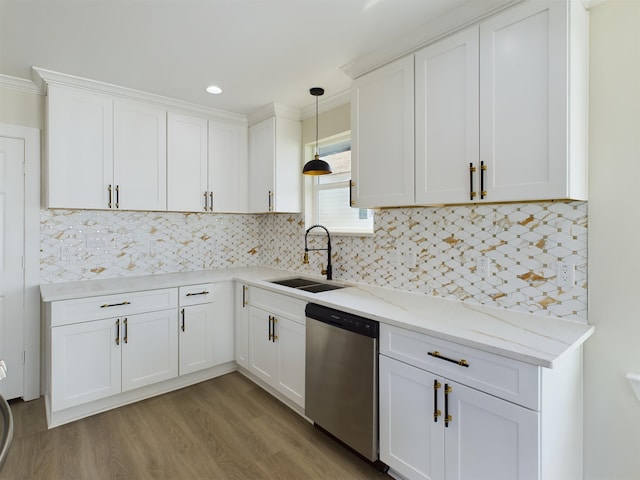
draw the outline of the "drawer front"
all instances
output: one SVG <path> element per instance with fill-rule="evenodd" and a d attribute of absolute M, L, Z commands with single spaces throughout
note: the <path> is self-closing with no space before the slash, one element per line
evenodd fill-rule
<path fill-rule="evenodd" d="M 215 285 L 211 282 L 206 284 L 201 284 L 185 286 L 179 288 L 179 302 L 180 306 L 185 306 L 208 303 L 212 303 L 213 299 Z"/>
<path fill-rule="evenodd" d="M 248 296 L 249 304 L 265 310 L 272 314 L 284 316 L 299 323 L 305 324 L 305 313 L 306 301 L 300 300 L 295 298 L 258 288 L 252 287 Z"/>
<path fill-rule="evenodd" d="M 537 411 L 540 407 L 539 389 L 540 383 L 540 367 L 425 335 L 385 324 L 380 325 L 380 353 L 414 366 L 448 378 L 474 388 Z M 467 364 L 464 366 L 456 362 Z"/>
<path fill-rule="evenodd" d="M 172 308 L 178 308 L 178 288 L 173 288 L 120 294 L 51 302 L 51 327 L 100 319 L 109 318 L 162 310 Z"/>

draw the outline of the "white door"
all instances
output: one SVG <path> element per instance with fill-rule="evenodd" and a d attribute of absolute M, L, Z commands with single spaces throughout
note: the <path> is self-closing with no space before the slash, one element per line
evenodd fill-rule
<path fill-rule="evenodd" d="M 249 173 L 250 177 L 249 192 L 249 212 L 254 213 L 261 213 L 274 211 L 275 167 L 275 157 L 276 151 L 275 138 L 276 118 L 269 118 L 249 128 Z"/>
<path fill-rule="evenodd" d="M 214 366 L 213 359 L 215 335 L 214 327 L 215 307 L 213 303 L 204 303 L 206 304 L 197 305 L 181 308 L 179 321 L 180 325 L 179 330 L 179 374 L 182 375 Z"/>
<path fill-rule="evenodd" d="M 209 190 L 213 193 L 212 210 L 218 212 L 246 212 L 247 208 L 247 125 L 238 125 L 216 121 L 209 121 L 209 159 L 208 180 Z"/>
<path fill-rule="evenodd" d="M 379 365 L 380 425 L 380 459 L 408 479 L 425 480 L 439 480 L 444 478 L 444 426 L 443 422 L 444 408 L 442 401 L 442 381 L 430 373 L 390 358 L 380 355 Z M 439 416 L 433 415 L 439 411 Z"/>
<path fill-rule="evenodd" d="M 304 408 L 305 404 L 304 400 L 305 396 L 305 353 L 306 331 L 305 326 L 301 324 L 280 316 L 277 316 L 275 324 L 275 330 L 277 337 L 276 344 L 278 348 L 278 389 L 285 395 L 299 405 Z"/>
<path fill-rule="evenodd" d="M 352 157 L 352 179 L 353 183 L 352 198 L 356 207 L 406 206 L 414 204 L 414 57 L 410 55 L 356 79 L 353 83 L 351 91 Z"/>
<path fill-rule="evenodd" d="M 274 385 L 276 381 L 276 361 L 275 348 L 272 335 L 273 329 L 272 315 L 261 309 L 254 307 L 249 307 L 249 371 L 259 378 L 270 385 Z"/>
<path fill-rule="evenodd" d="M 199 212 L 208 210 L 209 203 L 207 183 L 207 123 L 206 119 L 168 112 L 167 143 L 167 207 L 168 211 L 191 212 Z"/>
<path fill-rule="evenodd" d="M 248 286 L 241 283 L 235 283 L 235 324 L 234 328 L 235 342 L 235 359 L 239 366 L 249 369 L 249 318 L 248 295 Z"/>
<path fill-rule="evenodd" d="M 211 343 L 213 351 L 213 365 L 219 365 L 234 360 L 234 286 L 233 282 L 222 282 L 214 285 L 213 294 L 213 314 Z"/>
<path fill-rule="evenodd" d="M 469 167 L 478 167 L 479 149 L 479 95 L 478 88 L 479 64 L 478 27 L 475 26 L 426 47 L 415 54 L 416 82 L 415 102 L 416 114 L 416 204 L 463 203 L 480 199 L 478 194 L 472 196 L 470 192 L 479 190 L 478 174 Z"/>
<path fill-rule="evenodd" d="M 446 402 L 451 420 L 445 430 L 445 447 L 446 455 L 445 468 L 447 480 L 475 479 L 480 480 L 533 480 L 539 478 L 540 468 L 539 413 L 465 386 L 451 382 L 445 379 L 443 387 L 450 387 Z"/>
<path fill-rule="evenodd" d="M 115 193 L 117 208 L 129 210 L 167 211 L 166 197 L 167 189 L 166 177 L 167 173 L 166 138 L 166 111 L 157 107 L 139 102 L 118 101 L 114 103 L 114 181 L 117 189 Z"/>
<path fill-rule="evenodd" d="M 23 139 L 0 137 L 0 225 L 1 231 L 0 240 L 0 359 L 4 360 L 8 369 L 7 378 L 0 382 L 0 392 L 5 398 L 9 399 L 23 396 L 24 368 L 23 360 L 24 340 L 24 266 L 24 197 L 25 179 L 24 175 L 25 157 L 25 147 Z"/>
<path fill-rule="evenodd" d="M 171 309 L 162 311 L 133 315 L 124 318 L 124 327 L 122 343 L 122 392 L 173 378 L 178 376 L 178 330 L 177 309 Z"/>

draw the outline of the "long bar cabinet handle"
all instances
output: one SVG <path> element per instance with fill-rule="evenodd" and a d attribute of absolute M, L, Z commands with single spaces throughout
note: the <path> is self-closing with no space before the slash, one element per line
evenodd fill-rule
<path fill-rule="evenodd" d="M 452 417 L 449 413 L 449 395 L 452 391 L 452 387 L 447 384 L 446 383 L 444 388 L 445 404 L 445 427 L 449 428 L 448 427 L 450 422 L 451 423 L 452 421 Z"/>
<path fill-rule="evenodd" d="M 485 189 L 485 178 L 484 178 L 487 167 L 484 162 L 485 161 L 481 161 L 480 172 L 480 179 L 481 183 L 480 190 L 480 198 L 483 199 L 487 196 L 487 193 Z"/>
<path fill-rule="evenodd" d="M 204 290 L 201 292 L 191 292 L 186 294 L 187 297 L 191 296 L 206 295 L 210 293 L 210 292 Z"/>
<path fill-rule="evenodd" d="M 182 332 L 185 332 L 185 308 L 181 309 L 181 313 L 182 319 L 181 328 Z"/>
<path fill-rule="evenodd" d="M 112 199 L 113 195 L 112 190 L 112 186 L 110 183 L 108 186 L 109 201 L 108 204 L 108 208 L 111 209 L 112 207 Z"/>
<path fill-rule="evenodd" d="M 204 211 L 208 211 L 208 192 L 205 191 L 204 194 Z"/>
<path fill-rule="evenodd" d="M 242 288 L 242 308 L 245 308 L 247 304 L 246 295 L 248 287 L 245 285 L 243 285 Z"/>
<path fill-rule="evenodd" d="M 268 210 L 270 213 L 273 209 L 273 195 L 272 191 L 269 190 L 268 193 Z"/>
<path fill-rule="evenodd" d="M 273 326 L 272 341 L 274 344 L 278 337 L 275 333 L 276 331 L 276 324 L 278 320 L 277 319 L 275 316 L 272 317 L 273 321 Z"/>
<path fill-rule="evenodd" d="M 210 202 L 210 203 L 209 209 L 212 213 L 214 209 L 214 204 L 213 191 L 209 192 Z"/>
<path fill-rule="evenodd" d="M 125 344 L 129 343 L 128 342 L 128 320 L 126 317 L 124 320 L 124 337 L 123 339 Z"/>
<path fill-rule="evenodd" d="M 433 386 L 434 392 L 434 413 L 433 411 L 434 422 L 437 423 L 438 421 L 438 417 L 441 416 L 441 411 L 437 408 L 438 402 L 438 389 L 442 388 L 441 387 L 441 385 L 436 379 Z"/>
<path fill-rule="evenodd" d="M 116 185 L 116 190 L 115 188 L 116 194 L 116 199 L 115 208 L 118 209 L 119 209 L 119 185 Z"/>
<path fill-rule="evenodd" d="M 438 351 L 434 351 L 432 352 L 427 352 L 429 356 L 430 356 L 443 360 L 456 364 L 460 366 L 468 368 L 469 367 L 469 363 L 464 359 L 458 360 L 453 359 L 443 356 Z"/>
<path fill-rule="evenodd" d="M 272 322 L 273 318 L 270 314 L 269 317 L 269 319 L 268 332 L 269 335 L 268 338 L 270 342 L 272 339 Z"/>
<path fill-rule="evenodd" d="M 355 202 L 353 201 L 352 190 L 354 186 L 355 188 L 355 183 L 351 180 L 349 182 L 349 206 L 354 206 Z"/>
<path fill-rule="evenodd" d="M 120 345 L 120 319 L 117 319 L 116 324 L 116 345 Z"/>
<path fill-rule="evenodd" d="M 473 182 L 474 174 L 477 170 L 473 165 L 473 163 L 470 163 L 469 166 L 470 189 L 470 200 L 472 200 L 473 201 L 477 194 L 474 190 Z"/>
<path fill-rule="evenodd" d="M 108 304 L 104 304 L 99 307 L 101 308 L 107 308 L 119 306 L 129 305 L 132 303 L 128 301 L 124 301 L 120 303 Z"/>

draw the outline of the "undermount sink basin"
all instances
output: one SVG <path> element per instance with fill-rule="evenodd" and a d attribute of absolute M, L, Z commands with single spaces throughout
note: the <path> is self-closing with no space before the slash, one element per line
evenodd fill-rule
<path fill-rule="evenodd" d="M 346 286 L 327 283 L 320 281 L 297 277 L 294 278 L 270 281 L 272 283 L 312 293 L 317 293 L 344 288 Z"/>

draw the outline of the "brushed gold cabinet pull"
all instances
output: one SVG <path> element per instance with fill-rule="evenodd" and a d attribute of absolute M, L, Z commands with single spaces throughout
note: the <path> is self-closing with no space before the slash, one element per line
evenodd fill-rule
<path fill-rule="evenodd" d="M 269 332 L 268 330 L 269 335 L 268 338 L 270 342 L 272 339 L 273 334 L 272 333 L 272 326 L 273 318 L 270 314 L 269 317 Z"/>
<path fill-rule="evenodd" d="M 120 345 L 120 319 L 117 319 L 116 324 L 117 331 L 116 334 L 116 345 Z"/>
<path fill-rule="evenodd" d="M 351 179 L 349 182 L 349 206 L 354 206 L 355 204 L 355 203 L 352 198 L 352 189 L 355 185 L 355 184 Z"/>
<path fill-rule="evenodd" d="M 110 183 L 108 186 L 109 201 L 108 204 L 108 208 L 111 209 L 112 207 L 112 186 Z"/>
<path fill-rule="evenodd" d="M 104 304 L 99 307 L 102 308 L 107 308 L 119 306 L 129 305 L 132 303 L 128 301 L 124 301 L 124 302 L 112 304 Z"/>
<path fill-rule="evenodd" d="M 438 408 L 438 402 L 437 404 L 438 394 L 438 389 L 442 388 L 441 387 L 441 384 L 436 380 L 434 380 L 433 388 L 434 390 L 434 409 L 433 413 L 434 421 L 436 424 L 438 421 L 438 417 L 441 416 L 441 412 Z"/>
<path fill-rule="evenodd" d="M 452 422 L 452 417 L 449 413 L 449 395 L 452 391 L 452 387 L 447 384 L 445 384 L 444 392 L 445 398 L 445 427 L 449 428 L 448 427 L 450 422 Z"/>
<path fill-rule="evenodd" d="M 119 209 L 119 185 L 116 185 L 116 201 L 115 208 L 118 209 Z"/>
<path fill-rule="evenodd" d="M 427 352 L 429 356 L 433 356 L 433 357 L 453 363 L 463 367 L 469 367 L 469 363 L 464 359 L 458 360 L 448 358 L 443 356 L 438 351 L 435 351 L 431 352 Z"/>
<path fill-rule="evenodd" d="M 183 333 L 185 330 L 185 311 L 184 307 L 181 311 L 182 319 L 181 329 Z"/>
<path fill-rule="evenodd" d="M 272 341 L 274 344 L 278 337 L 275 333 L 276 331 L 276 327 L 277 319 L 274 315 L 273 320 L 273 326 Z"/>
<path fill-rule="evenodd" d="M 246 285 L 243 285 L 242 288 L 242 307 L 244 308 L 247 306 L 248 302 L 247 303 L 246 295 L 248 288 Z"/>
<path fill-rule="evenodd" d="M 128 320 L 126 317 L 124 320 L 124 335 L 123 339 L 125 344 L 129 343 L 128 342 Z"/>
<path fill-rule="evenodd" d="M 484 161 L 481 161 L 480 172 L 480 198 L 483 199 L 487 196 L 487 192 L 485 189 L 485 181 L 484 177 L 486 170 L 487 172 L 487 167 L 484 163 Z"/>
<path fill-rule="evenodd" d="M 474 200 L 477 194 L 474 190 L 473 181 L 474 173 L 478 170 L 473 165 L 473 163 L 470 163 L 469 166 L 470 189 L 470 200 Z"/>

